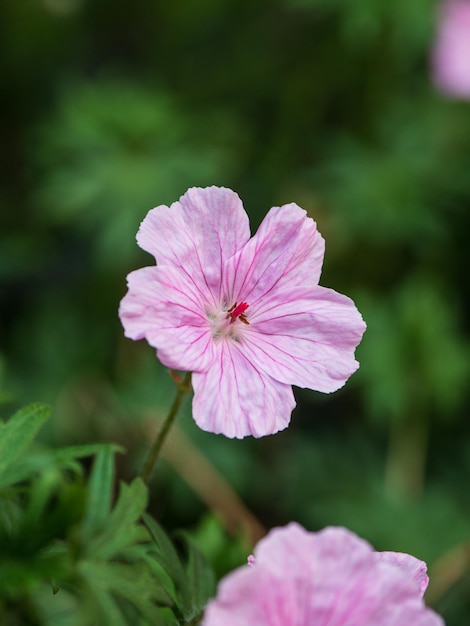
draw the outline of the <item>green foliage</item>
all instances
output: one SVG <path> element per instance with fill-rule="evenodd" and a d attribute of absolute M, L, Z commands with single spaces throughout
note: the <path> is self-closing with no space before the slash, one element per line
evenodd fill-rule
<path fill-rule="evenodd" d="M 187 550 L 186 564 L 182 562 L 175 548 L 159 524 L 147 514 L 144 519 L 152 538 L 157 556 L 157 562 L 161 564 L 168 577 L 167 583 L 171 580 L 170 586 L 167 590 L 169 594 L 173 596 L 176 604 L 179 608 L 179 612 L 184 623 L 194 623 L 193 620 L 200 616 L 207 601 L 215 592 L 215 583 L 213 571 L 208 565 L 206 560 L 192 541 L 186 534 L 180 533 L 179 537 L 183 542 Z"/>
<path fill-rule="evenodd" d="M 139 477 L 129 484 L 121 483 L 117 499 L 113 505 L 115 477 L 113 457 L 118 447 L 105 444 L 58 449 L 54 454 L 37 452 L 29 446 L 49 412 L 48 407 L 36 403 L 16 413 L 2 428 L 1 442 L 3 455 L 0 495 L 0 616 L 3 623 L 67 626 L 94 623 L 125 625 L 130 624 L 165 626 L 190 623 L 195 624 L 214 588 L 212 571 L 196 547 L 185 538 L 186 556 L 181 556 L 163 530 L 145 511 L 148 498 L 147 489 Z M 94 461 L 89 476 L 85 477 L 77 458 L 94 454 Z M 17 465 L 26 469 L 15 473 L 10 468 Z"/>
<path fill-rule="evenodd" d="M 107 79 L 96 84 L 69 86 L 54 120 L 43 128 L 40 138 L 37 157 L 43 165 L 38 197 L 39 209 L 55 223 L 74 223 L 96 241 L 99 254 L 98 263 L 107 267 L 117 261 L 125 265 L 136 255 L 135 241 L 128 234 L 136 231 L 142 218 L 141 207 L 151 207 L 156 201 L 157 191 L 161 203 L 174 201 L 188 186 L 213 184 L 228 175 L 233 176 L 237 166 L 232 144 L 240 141 L 242 133 L 236 124 L 213 113 L 196 115 L 183 110 L 177 100 L 160 91 L 142 89 L 136 84 Z M 210 123 L 211 130 L 210 141 L 204 135 Z M 113 253 L 117 248 L 120 252 L 119 258 Z"/>
<path fill-rule="evenodd" d="M 224 527 L 219 519 L 212 513 L 201 518 L 197 528 L 193 529 L 192 536 L 194 540 L 201 549 L 206 557 L 213 566 L 218 578 L 220 578 L 232 570 L 247 563 L 248 552 L 246 543 L 241 535 L 237 536 L 230 535 Z"/>
<path fill-rule="evenodd" d="M 49 407 L 37 404 L 28 407 L 16 413 L 7 424 L 0 424 L 0 487 L 4 487 L 15 482 L 16 477 L 11 475 L 11 471 L 16 469 L 16 464 L 21 455 L 34 438 L 39 429 L 48 417 L 50 412 Z"/>
<path fill-rule="evenodd" d="M 267 528 L 295 519 L 314 529 L 332 522 L 350 526 L 382 548 L 407 550 L 434 562 L 468 539 L 469 414 L 469 326 L 470 106 L 435 91 L 430 64 L 439 2 L 426 0 L 251 0 L 219 0 L 129 3 L 125 0 L 2 0 L 0 10 L 3 79 L 0 83 L 3 120 L 0 177 L 0 402 L 3 415 L 39 397 L 58 408 L 41 435 L 42 444 L 28 447 L 46 412 L 29 409 L 0 426 L 0 524 L 3 550 L 1 576 L 8 580 L 9 600 L 1 595 L 0 624 L 44 622 L 64 626 L 123 619 L 137 624 L 156 611 L 171 622 L 173 608 L 185 596 L 161 563 L 163 544 L 138 517 L 146 498 L 140 484 L 128 483 L 171 398 L 167 375 L 148 346 L 125 339 L 116 314 L 128 271 L 154 261 L 135 246 L 135 231 L 151 206 L 175 201 L 190 185 L 225 184 L 240 193 L 255 227 L 270 206 L 295 201 L 315 219 L 327 245 L 321 284 L 353 296 L 369 327 L 357 352 L 361 367 L 341 392 L 327 397 L 298 389 L 291 428 L 273 438 L 235 443 L 197 430 L 187 413 L 177 424 Z M 207 515 L 206 504 L 171 463 L 161 463 L 150 493 L 148 511 L 157 512 L 166 528 L 195 527 L 193 535 L 220 575 L 246 559 L 239 543 Z M 436 600 L 448 626 L 470 623 L 468 570 Z M 88 442 L 113 440 L 127 447 L 114 470 L 114 448 Z M 167 568 L 187 568 L 187 552 L 177 550 Z M 143 599 L 140 608 L 122 590 L 126 579 Z M 94 560 L 92 543 L 107 556 Z M 129 535 L 118 526 L 126 517 Z M 158 583 L 144 592 L 149 577 Z M 132 496 L 137 504 L 125 515 Z M 108 522 L 117 536 L 105 534 Z"/>
<path fill-rule="evenodd" d="M 455 308 L 443 289 L 439 289 L 427 279 L 419 276 L 410 276 L 396 291 L 393 297 L 380 302 L 364 299 L 364 314 L 371 320 L 368 331 L 370 340 L 363 345 L 361 357 L 365 363 L 360 373 L 361 378 L 368 380 L 370 387 L 366 409 L 372 418 L 388 422 L 392 420 L 405 420 L 416 411 L 446 419 L 453 417 L 465 397 L 470 369 L 470 346 L 459 336 L 458 322 L 455 318 Z"/>

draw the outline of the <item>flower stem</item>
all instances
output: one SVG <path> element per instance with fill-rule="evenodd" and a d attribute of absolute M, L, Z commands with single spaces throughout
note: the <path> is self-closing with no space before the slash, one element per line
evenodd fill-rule
<path fill-rule="evenodd" d="M 149 451 L 139 476 L 147 483 L 153 470 L 164 442 L 179 410 L 185 394 L 189 392 L 191 388 L 191 372 L 187 372 L 184 378 L 177 381 L 177 394 L 168 414 L 159 431 L 152 446 Z M 177 379 L 173 376 L 175 380 Z"/>
<path fill-rule="evenodd" d="M 425 413 L 416 407 L 414 412 L 409 414 L 406 419 L 398 420 L 392 420 L 390 427 L 389 447 L 386 465 L 385 480 L 385 491 L 400 501 L 408 501 L 416 499 L 422 496 L 424 488 L 424 479 L 428 438 L 428 426 Z"/>

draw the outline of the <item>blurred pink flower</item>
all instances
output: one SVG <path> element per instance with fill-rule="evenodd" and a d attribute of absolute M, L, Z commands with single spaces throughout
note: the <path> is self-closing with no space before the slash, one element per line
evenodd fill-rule
<path fill-rule="evenodd" d="M 190 188 L 172 207 L 159 206 L 150 211 L 142 223 L 137 236 L 138 245 L 155 257 L 158 265 L 137 270 L 128 275 L 128 292 L 121 302 L 119 314 L 127 337 L 135 340 L 144 338 L 155 348 L 163 364 L 173 369 L 191 371 L 194 392 L 193 417 L 203 430 L 240 438 L 250 434 L 258 437 L 277 432 L 288 425 L 295 403 L 291 384 L 328 393 L 339 389 L 357 368 L 353 353 L 366 327 L 351 299 L 318 285 L 324 253 L 324 241 L 306 212 L 293 203 L 271 209 L 251 240 L 248 217 L 237 194 L 226 188 Z"/>
<path fill-rule="evenodd" d="M 470 0 L 447 0 L 441 4 L 439 11 L 437 37 L 433 52 L 432 67 L 434 81 L 438 88 L 448 94 L 459 98 L 470 99 Z"/>
<path fill-rule="evenodd" d="M 409 555 L 398 553 L 378 553 L 365 541 L 346 529 L 330 527 L 316 533 L 308 532 L 294 522 L 285 527 L 272 530 L 255 548 L 255 556 L 250 565 L 244 566 L 227 575 L 220 583 L 217 597 L 208 603 L 202 625 L 209 626 L 444 626 L 443 619 L 425 606 L 421 597 L 427 585 L 426 564 Z"/>

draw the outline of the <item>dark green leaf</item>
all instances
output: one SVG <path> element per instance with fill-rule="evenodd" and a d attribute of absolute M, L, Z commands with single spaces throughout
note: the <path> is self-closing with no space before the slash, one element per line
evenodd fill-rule
<path fill-rule="evenodd" d="M 160 558 L 159 561 L 174 582 L 176 588 L 179 590 L 186 588 L 187 584 L 187 577 L 179 556 L 173 544 L 165 532 L 157 522 L 149 514 L 144 514 L 143 520 L 147 527 L 152 538 L 158 554 Z"/>
<path fill-rule="evenodd" d="M 187 581 L 187 585 L 181 597 L 181 603 L 186 617 L 191 618 L 201 613 L 210 598 L 214 595 L 216 586 L 215 576 L 213 570 L 206 559 L 198 548 L 186 533 L 180 533 L 184 541 L 187 548 L 188 558 L 186 567 Z"/>

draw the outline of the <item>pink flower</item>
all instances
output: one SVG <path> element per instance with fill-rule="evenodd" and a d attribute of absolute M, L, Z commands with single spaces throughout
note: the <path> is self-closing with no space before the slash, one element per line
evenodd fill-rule
<path fill-rule="evenodd" d="M 426 564 L 409 555 L 397 553 L 378 553 L 365 541 L 346 529 L 330 527 L 312 534 L 294 522 L 285 527 L 272 530 L 257 546 L 251 564 L 242 567 L 229 574 L 221 581 L 216 598 L 209 602 L 202 622 L 204 626 L 444 626 L 443 620 L 423 604 L 422 596 L 427 585 Z"/>
<path fill-rule="evenodd" d="M 365 329 L 365 325 L 353 302 L 347 297 L 318 285 L 324 252 L 324 241 L 306 212 L 293 203 L 271 209 L 251 240 L 248 218 L 238 195 L 228 188 L 191 188 L 171 207 L 159 206 L 150 211 L 142 223 L 137 236 L 138 245 L 155 257 L 158 265 L 133 271 L 128 277 L 128 292 L 121 302 L 120 313 L 126 336 L 134 340 L 144 338 L 157 349 L 157 355 L 164 365 L 174 369 L 192 371 L 194 419 L 201 428 L 230 437 L 261 436 L 277 432 L 288 425 L 295 403 L 291 384 L 328 393 L 339 389 L 357 368 L 354 351 Z"/>
<path fill-rule="evenodd" d="M 438 88 L 449 95 L 466 99 L 470 99 L 470 0 L 447 0 L 440 7 L 437 37 L 433 53 L 433 77 Z"/>

